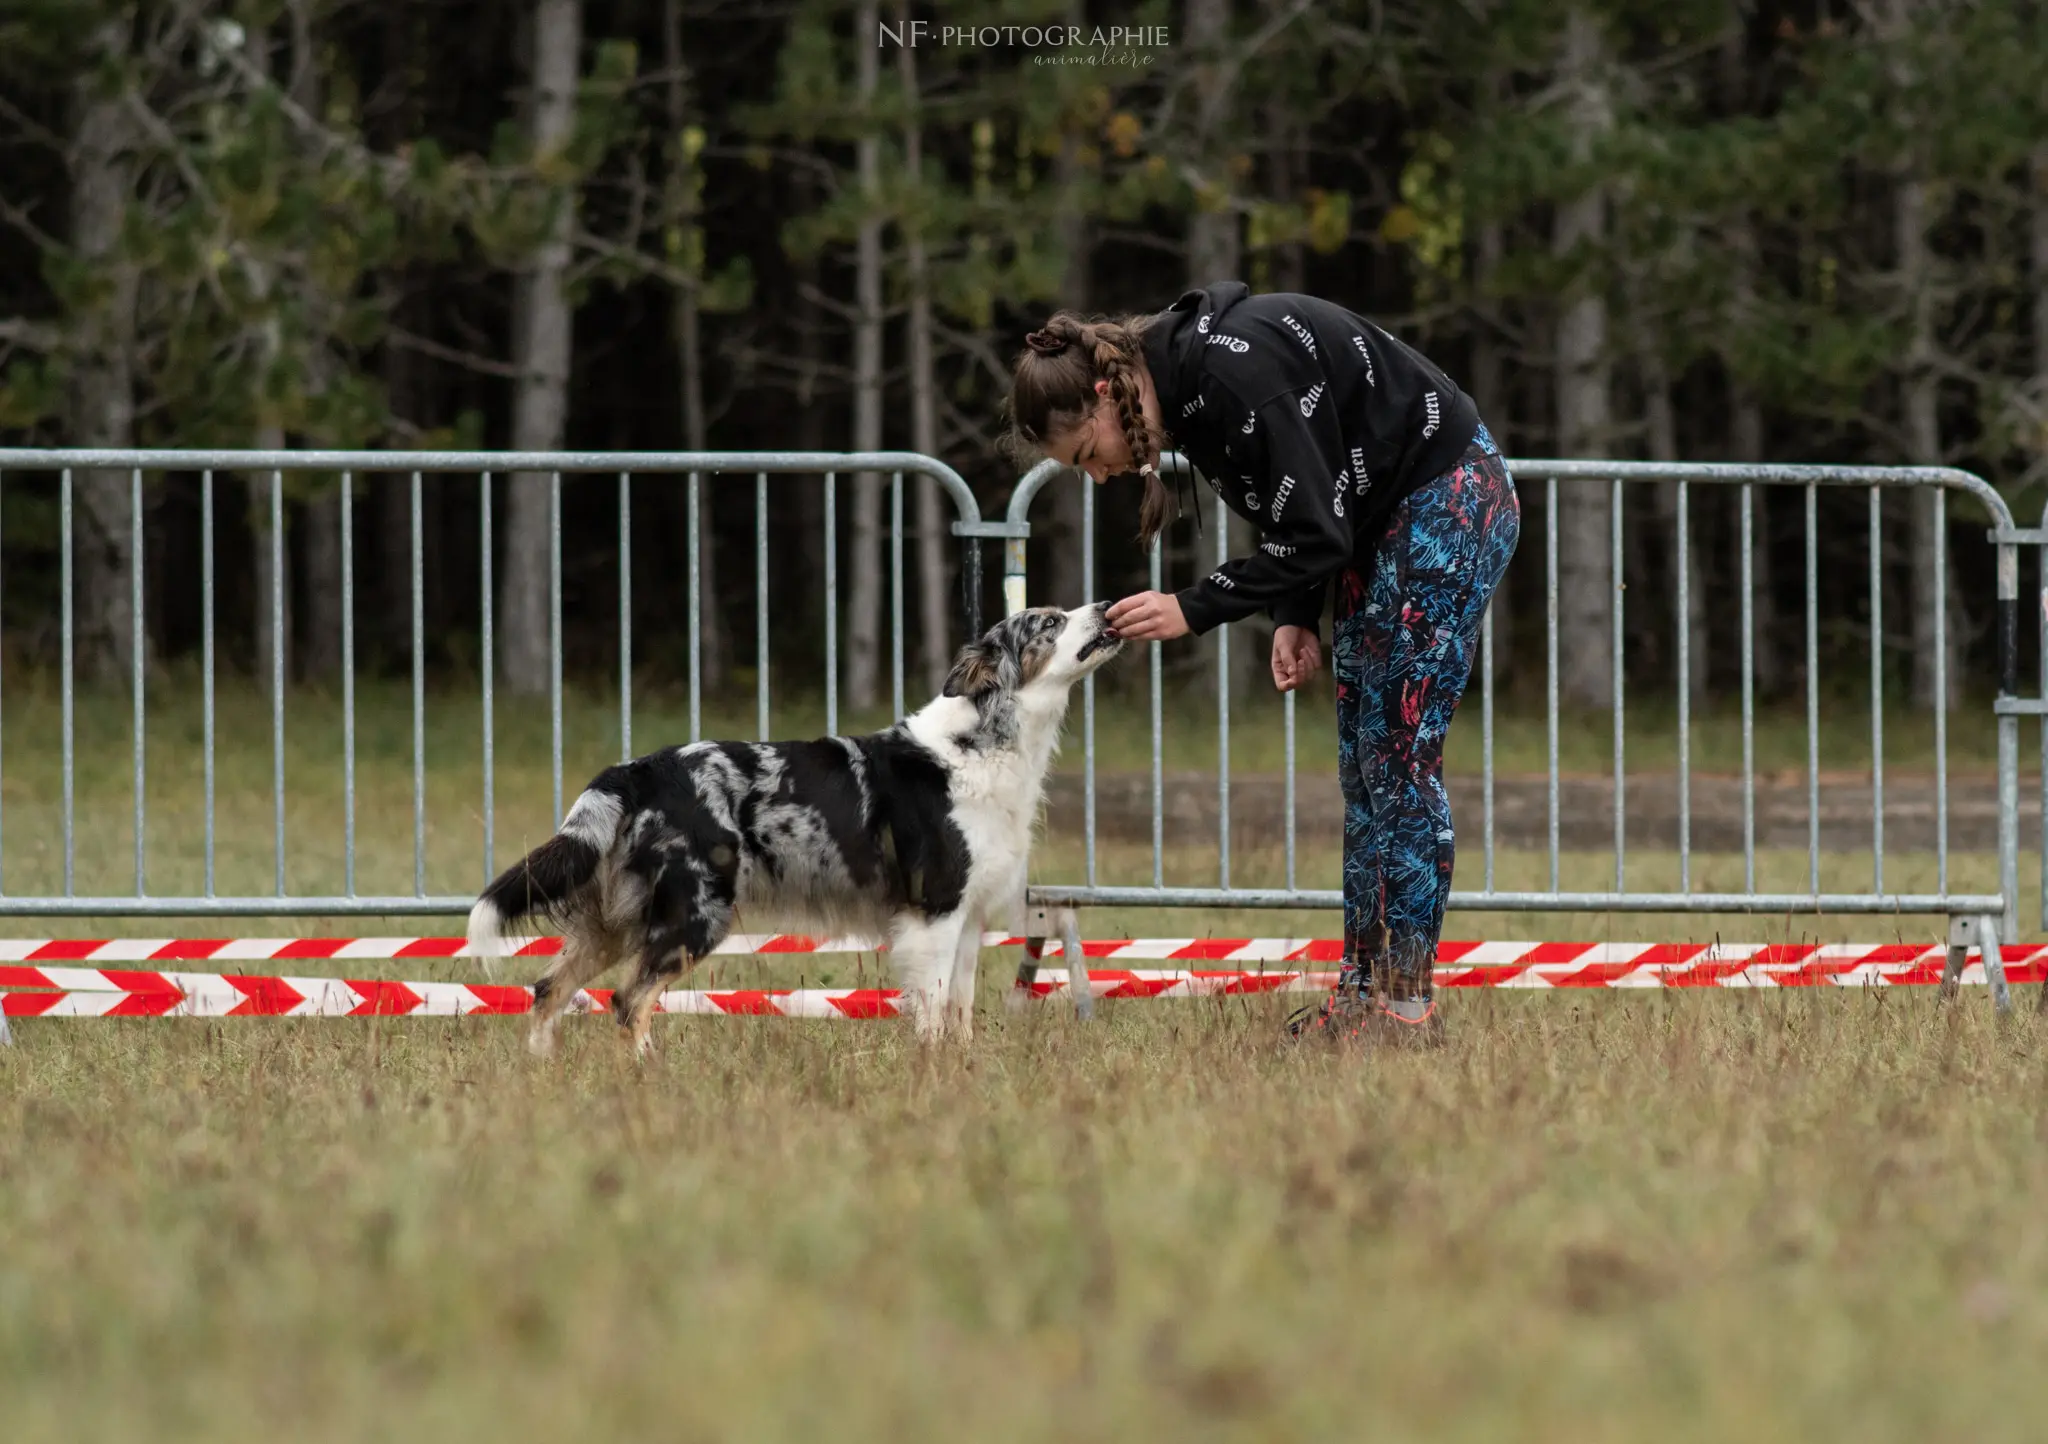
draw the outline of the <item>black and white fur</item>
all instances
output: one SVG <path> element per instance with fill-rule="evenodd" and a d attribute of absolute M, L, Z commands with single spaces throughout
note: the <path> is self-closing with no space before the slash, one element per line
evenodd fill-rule
<path fill-rule="evenodd" d="M 469 952 L 478 956 L 505 956 L 504 927 L 518 919 L 548 919 L 563 928 L 565 948 L 538 981 L 529 1045 L 539 1055 L 552 1052 L 556 1023 L 579 989 L 622 960 L 636 969 L 612 1000 L 617 1021 L 646 1053 L 652 1004 L 659 992 L 742 923 L 749 928 L 885 937 L 908 1011 L 921 1037 L 971 1036 L 974 984 L 983 918 L 1021 898 L 1037 809 L 1074 683 L 1122 650 L 1099 602 L 1066 613 L 1046 606 L 1009 616 L 960 653 L 940 697 L 883 733 L 797 742 L 705 742 L 662 750 L 606 769 L 577 797 L 556 834 L 488 885 L 469 917 Z"/>

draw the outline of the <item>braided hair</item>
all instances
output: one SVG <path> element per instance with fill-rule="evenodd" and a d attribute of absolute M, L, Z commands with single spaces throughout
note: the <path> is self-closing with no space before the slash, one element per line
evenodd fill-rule
<path fill-rule="evenodd" d="M 1148 546 L 1165 524 L 1173 497 L 1156 468 L 1164 437 L 1146 421 L 1141 402 L 1142 339 L 1153 317 L 1145 315 L 1089 319 L 1063 309 L 1026 337 L 1026 348 L 1016 356 L 1007 408 L 1011 426 L 1001 443 L 1006 455 L 1019 460 L 1043 452 L 1053 439 L 1085 421 L 1099 403 L 1094 383 L 1106 380 L 1124 438 L 1145 487 L 1140 509 L 1139 541 Z"/>

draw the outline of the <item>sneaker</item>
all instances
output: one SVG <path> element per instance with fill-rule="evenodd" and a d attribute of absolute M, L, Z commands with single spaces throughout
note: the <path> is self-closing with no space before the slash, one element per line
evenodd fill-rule
<path fill-rule="evenodd" d="M 1337 1042 L 1406 1047 L 1437 1047 L 1445 1043 L 1445 1026 L 1433 996 L 1423 995 L 1415 984 L 1390 975 L 1378 981 L 1380 985 L 1366 990 L 1354 982 L 1341 982 L 1323 1001 L 1297 1010 L 1285 1023 L 1285 1035 L 1289 1042 L 1301 1043 L 1321 1039 Z"/>
<path fill-rule="evenodd" d="M 1429 1048 L 1442 1046 L 1446 1040 L 1445 1026 L 1434 997 L 1417 996 L 1388 1000 L 1378 1009 L 1374 1022 L 1380 1042 L 1397 1046 Z"/>
<path fill-rule="evenodd" d="M 1285 1037 L 1291 1042 L 1305 1042 L 1318 1039 L 1353 1040 L 1360 1036 L 1370 1022 L 1375 1007 L 1355 984 L 1341 983 L 1319 1003 L 1307 1005 L 1291 1014 L 1284 1026 Z"/>

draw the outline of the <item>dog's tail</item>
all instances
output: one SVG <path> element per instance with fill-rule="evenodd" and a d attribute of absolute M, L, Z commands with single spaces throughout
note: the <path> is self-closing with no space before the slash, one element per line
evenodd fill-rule
<path fill-rule="evenodd" d="M 572 804 L 559 831 L 501 874 L 485 888 L 469 917 L 466 954 L 483 958 L 507 956 L 514 950 L 502 934 L 507 925 L 529 917 L 565 919 L 598 875 L 603 856 L 616 844 L 621 823 L 627 814 L 631 788 L 624 768 L 612 768 L 595 780 Z"/>

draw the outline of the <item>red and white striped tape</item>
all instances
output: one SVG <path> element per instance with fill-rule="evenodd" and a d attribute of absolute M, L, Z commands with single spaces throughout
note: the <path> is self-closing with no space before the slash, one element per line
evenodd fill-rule
<path fill-rule="evenodd" d="M 1946 949 L 1919 945 L 1730 945 L 1493 942 L 1441 944 L 1435 978 L 1439 987 L 1554 988 L 1885 986 L 1931 984 L 1941 980 Z M 514 1014 L 530 1010 L 532 991 L 523 986 L 126 970 L 20 965 L 0 967 L 0 988 L 44 990 L 0 993 L 5 1016 L 288 1016 L 303 1017 Z M 1225 968 L 1186 970 L 1090 969 L 1091 992 L 1101 998 L 1200 997 L 1327 989 L 1337 977 L 1330 969 Z M 680 990 L 662 994 L 658 1007 L 667 1013 L 848 1018 L 896 1016 L 898 995 L 892 988 Z M 1342 944 L 1331 940 L 1253 939 L 1221 940 L 1154 940 L 1084 942 L 1086 955 L 1212 961 L 1335 961 Z M 2000 950 L 2011 984 L 2048 981 L 2048 947 L 2014 946 Z M 1067 991 L 1062 970 L 1034 980 L 1024 991 L 1042 998 Z M 579 992 L 577 1010 L 605 1011 L 610 990 Z M 1980 960 L 1966 965 L 1959 981 L 1973 986 L 1987 982 Z M 313 940 L 325 943 L 456 943 L 460 939 L 425 940 Z M 990 946 L 1024 940 L 988 935 Z M 444 951 L 400 956 L 453 956 Z"/>
<path fill-rule="evenodd" d="M 437 959 L 471 956 L 462 937 L 364 937 L 354 938 L 45 939 L 0 941 L 0 965 L 199 961 L 218 962 Z M 1446 941 L 1439 944 L 1438 968 L 1622 964 L 1634 966 L 1740 960 L 1772 964 L 1846 958 L 1889 963 L 1943 952 L 1936 944 L 1875 945 L 1683 944 Z M 1084 956 L 1098 960 L 1230 963 L 1338 963 L 1344 954 L 1341 940 L 1293 938 L 1152 938 L 1084 941 Z M 713 956 L 870 953 L 886 950 L 878 940 L 856 937 L 817 938 L 788 934 L 732 934 L 714 950 Z M 514 957 L 547 957 L 560 953 L 561 938 L 542 937 L 512 942 Z M 2002 953 L 2013 964 L 2048 954 L 2048 946 L 2007 946 Z M 1028 938 L 997 932 L 982 934 L 984 947 L 1025 946 Z M 29 969 L 0 966 L 0 987 Z M 1059 940 L 1044 940 L 1043 955 L 1058 956 Z M 14 986 L 39 986 L 28 980 Z"/>
<path fill-rule="evenodd" d="M 1825 949 L 1755 949 L 1802 954 L 1797 959 L 1731 955 L 1738 950 L 1723 949 L 1719 956 L 1681 961 L 1580 957 L 1575 960 L 1439 966 L 1433 974 L 1437 988 L 1559 989 L 1564 988 L 1761 988 L 1935 985 L 1941 981 L 1946 961 L 1945 948 L 1845 948 L 1842 955 L 1828 956 Z M 1097 998 L 1156 998 L 1234 995 L 1278 991 L 1323 991 L 1337 982 L 1336 971 L 1148 970 L 1090 969 L 1091 994 Z M 2048 950 L 2022 947 L 2002 950 L 2008 984 L 2048 982 Z M 1027 986 L 1040 998 L 1067 992 L 1069 984 L 1062 970 L 1041 975 Z M 1983 962 L 1967 962 L 1959 974 L 1960 984 L 1980 986 L 1989 982 Z M 1567 945 L 1584 953 L 1656 951 L 1648 948 L 1616 948 L 1612 945 Z"/>
<path fill-rule="evenodd" d="M 0 993 L 0 1010 L 6 1017 L 300 1017 L 520 1015 L 532 1010 L 532 990 L 521 986 L 193 974 L 155 974 L 169 986 L 120 990 L 108 988 Z M 773 1015 L 810 1018 L 861 1018 L 897 1016 L 896 992 L 876 989 L 674 991 L 659 995 L 658 1012 L 709 1015 Z M 579 991 L 570 1011 L 609 1012 L 611 990 Z"/>
<path fill-rule="evenodd" d="M 72 963 L 190 961 L 375 960 L 471 956 L 463 937 L 396 937 L 300 938 L 74 939 L 0 940 L 0 963 Z M 792 953 L 852 953 L 877 951 L 875 940 L 854 937 L 817 939 L 799 935 L 768 934 L 730 934 L 712 955 L 750 955 Z M 506 939 L 512 956 L 533 957 L 557 955 L 562 947 L 560 937 Z M 1015 941 L 1000 933 L 983 934 L 985 946 Z"/>

